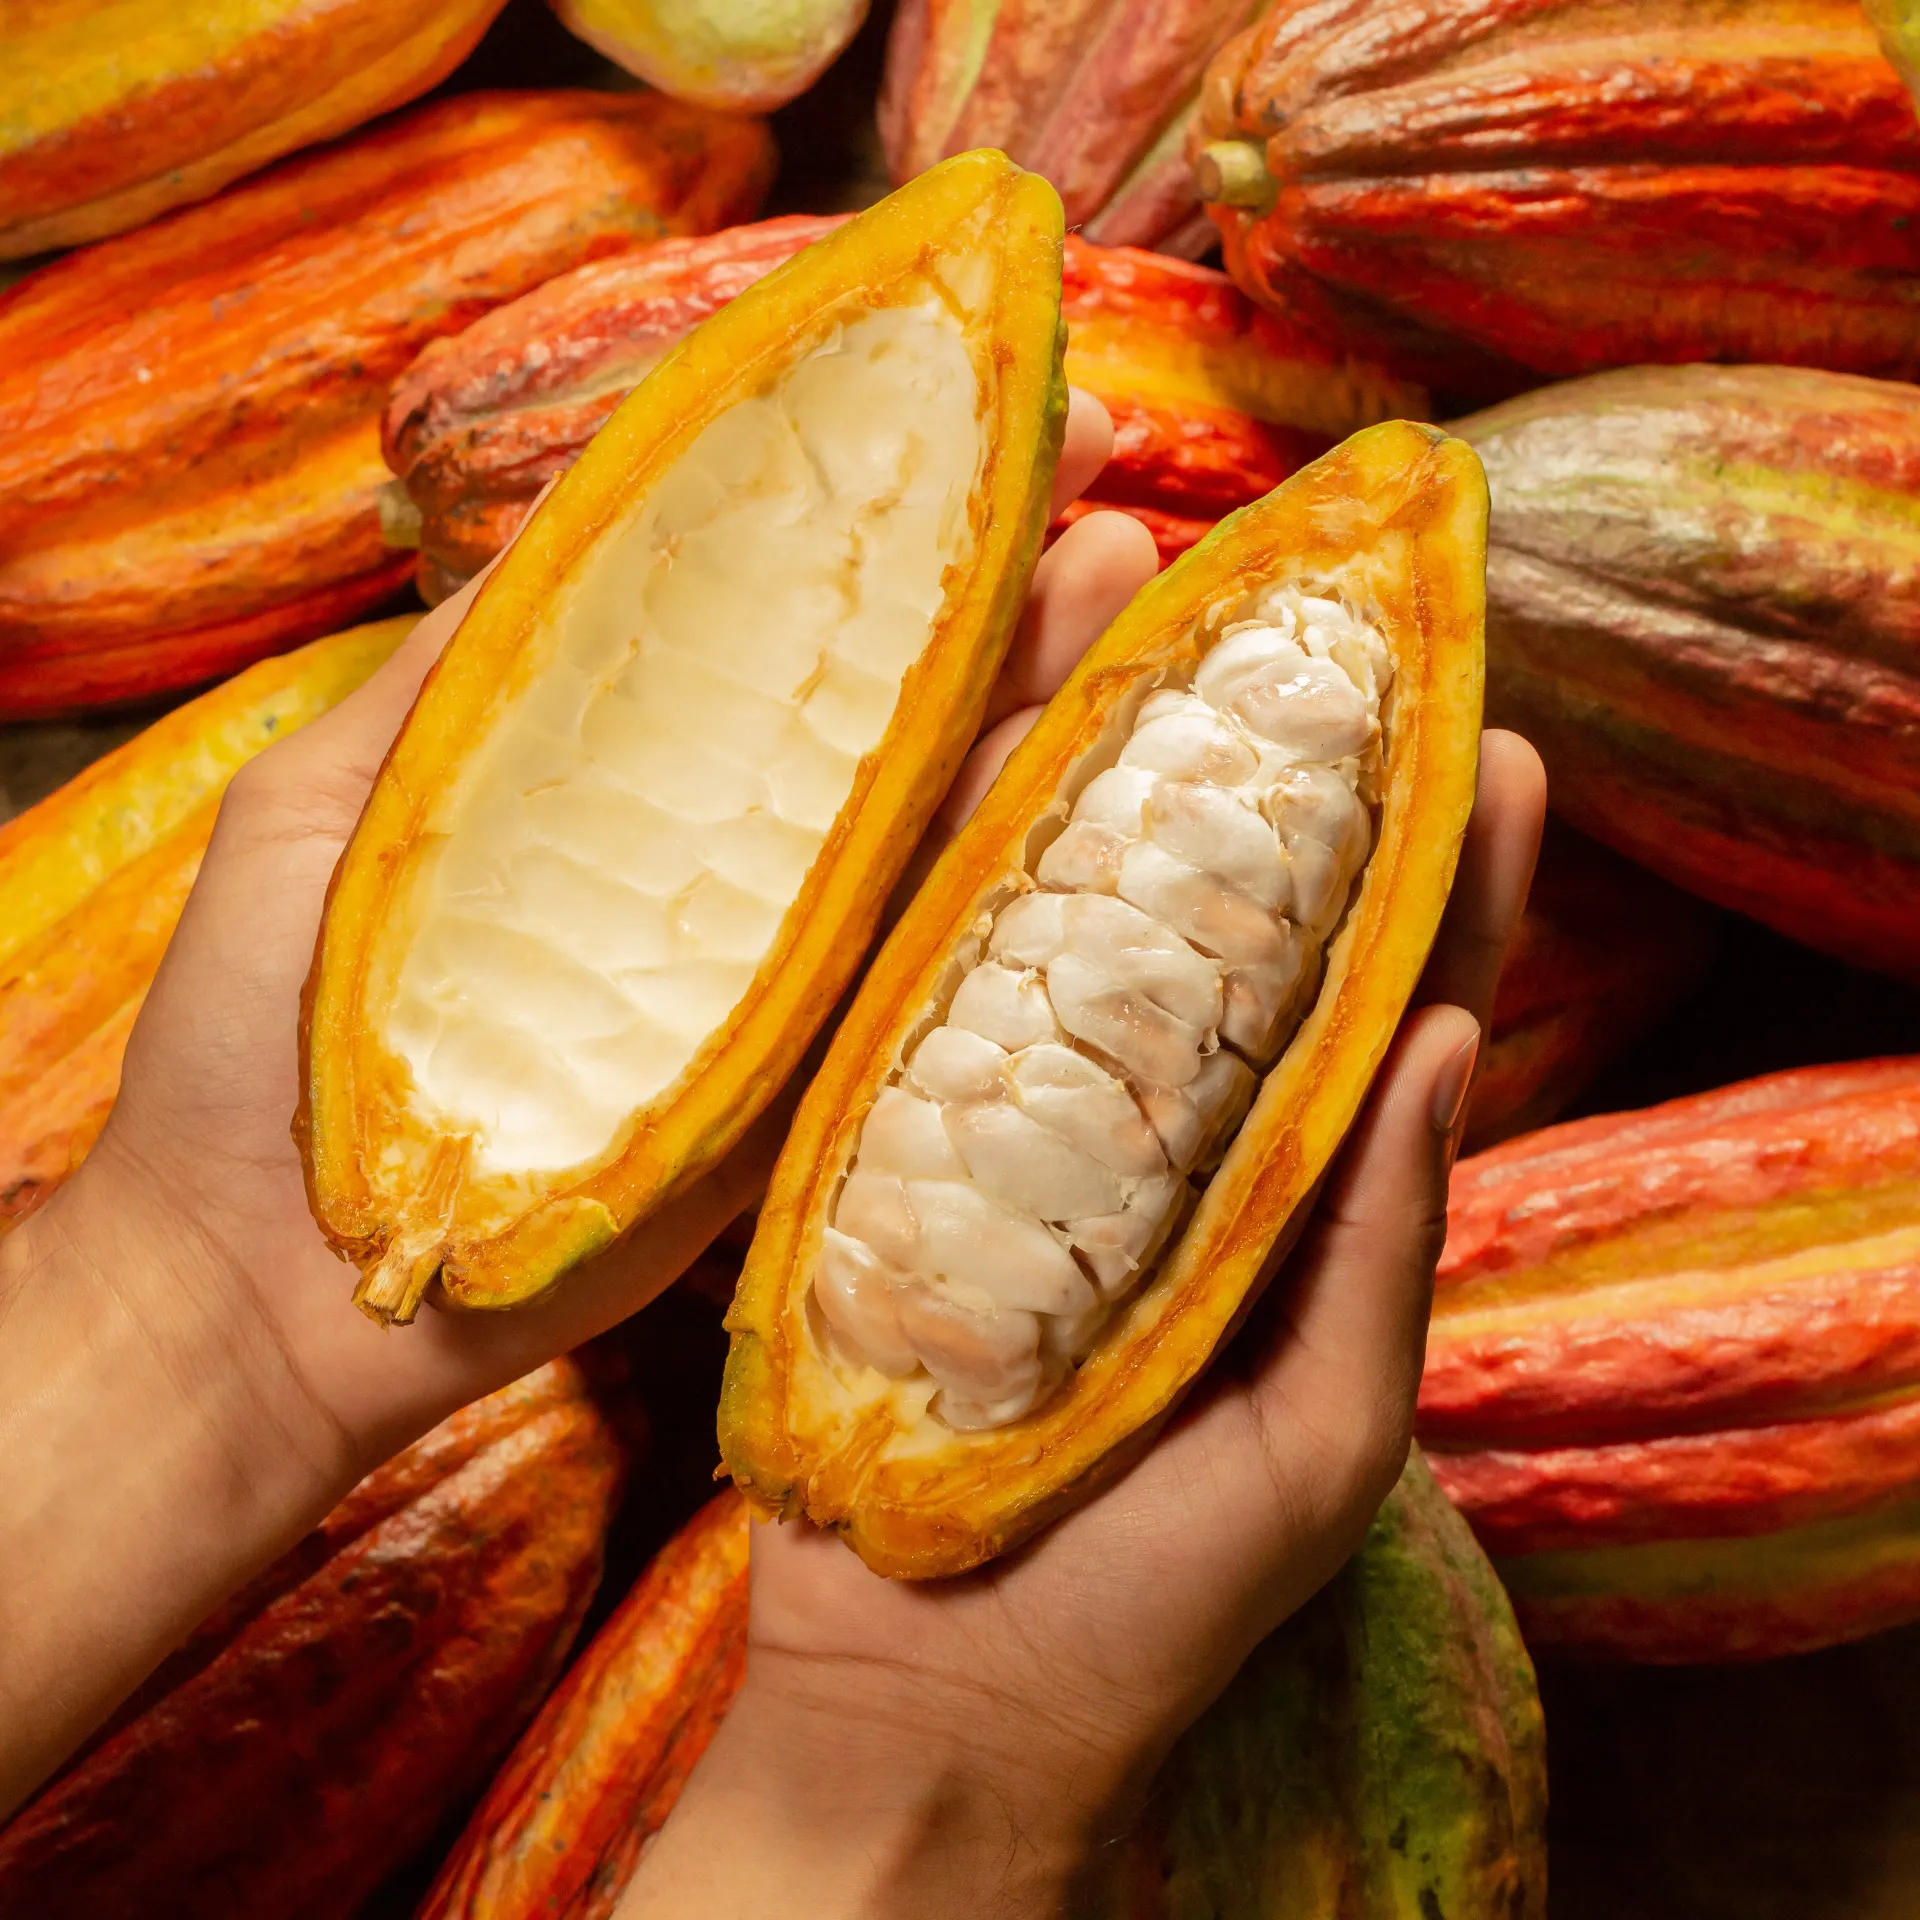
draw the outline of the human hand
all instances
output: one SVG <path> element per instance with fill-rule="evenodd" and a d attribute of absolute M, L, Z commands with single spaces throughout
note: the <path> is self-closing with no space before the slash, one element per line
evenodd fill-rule
<path fill-rule="evenodd" d="M 784 1126 L 779 1108 L 706 1180 L 539 1304 L 508 1314 L 429 1314 L 407 1330 L 383 1331 L 351 1307 L 352 1275 L 314 1227 L 289 1126 L 296 1099 L 298 1011 L 329 879 L 385 753 L 425 674 L 471 600 L 472 587 L 427 616 L 389 663 L 340 707 L 253 761 L 232 783 L 197 883 L 129 1045 L 119 1099 L 104 1135 L 72 1180 L 0 1248 L 0 1443 L 23 1469 L 0 1493 L 0 1559 L 33 1572 L 0 1590 L 0 1814 L 221 1598 L 316 1520 L 365 1472 L 448 1413 L 644 1307 L 757 1192 Z M 989 712 L 989 730 L 1060 683 L 1079 653 L 1155 569 L 1151 537 L 1123 515 L 1083 520 L 1045 556 Z M 1097 400 L 1075 394 L 1054 491 L 1056 512 L 1105 464 L 1113 429 Z M 966 793 L 983 788 L 1004 748 L 989 734 L 961 777 Z"/>
<path fill-rule="evenodd" d="M 1349 1557 L 1405 1461 L 1434 1269 L 1445 1233 L 1447 1180 L 1476 1052 L 1507 941 L 1525 899 L 1544 810 L 1544 774 L 1532 749 L 1512 734 L 1484 735 L 1479 793 L 1445 922 L 1410 1013 L 1298 1245 L 1241 1333 L 1152 1449 L 1120 1481 L 1019 1552 L 959 1580 L 916 1585 L 877 1578 L 836 1541 L 799 1524 L 756 1528 L 748 1676 L 729 1718 L 634 1884 L 621 1920 L 697 1911 L 717 1919 L 791 1908 L 779 1888 L 808 1885 L 811 1912 L 1009 1915 L 1060 1911 L 1102 1839 L 1122 1825 L 1168 1745 L 1225 1685 L 1250 1651 Z"/>

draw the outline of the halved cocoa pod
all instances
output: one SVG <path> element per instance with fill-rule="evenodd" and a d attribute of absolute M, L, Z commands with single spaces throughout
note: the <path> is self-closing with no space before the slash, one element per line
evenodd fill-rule
<path fill-rule="evenodd" d="M 730 1489 L 712 1501 L 663 1548 L 555 1690 L 501 1769 L 437 1876 L 413 1920 L 609 1920 L 648 1843 L 665 1822 L 745 1675 L 748 1605 L 748 1524 L 745 1503 Z"/>
<path fill-rule="evenodd" d="M 228 1602 L 160 1667 L 97 1742 L 0 1831 L 0 1914 L 102 1920 L 131 1913 L 218 1914 L 225 1920 L 311 1920 L 354 1913 L 378 1883 L 413 1854 L 520 1730 L 558 1671 L 599 1581 L 603 1544 L 624 1464 L 620 1444 L 571 1361 L 558 1361 L 461 1411 L 366 1479 L 323 1523 Z"/>
<path fill-rule="evenodd" d="M 0 259 L 17 258 L 98 239 L 142 224 L 174 207 L 206 198 L 233 180 L 301 147 L 327 140 L 430 90 L 467 56 L 504 0 L 435 0 L 398 9 L 378 0 L 271 0 L 244 8 L 178 7 L 159 0 L 56 0 L 7 20 L 7 56 L 0 85 Z"/>
<path fill-rule="evenodd" d="M 1480 722 L 1485 488 L 1472 451 L 1436 430 L 1390 422 L 1361 433 L 1228 521 L 1144 590 L 1082 661 L 938 865 L 872 967 L 802 1105 L 775 1174 L 733 1309 L 720 1427 L 725 1462 L 757 1505 L 838 1529 L 876 1570 L 911 1577 L 951 1574 L 996 1555 L 1087 1494 L 1142 1446 L 1238 1322 L 1360 1106 L 1435 937 L 1474 794 Z"/>
<path fill-rule="evenodd" d="M 1920 1061 L 1887 1060 L 1786 1072 L 1649 1109 L 1570 1123 L 1507 1144 L 1457 1167 L 1420 1399 L 1419 1430 L 1437 1476 L 1494 1558 L 1534 1647 L 1643 1662 L 1741 1660 L 1805 1651 L 1920 1618 Z"/>
<path fill-rule="evenodd" d="M 378 423 L 388 384 L 422 346 L 561 270 L 667 233 L 705 231 L 753 209 L 774 160 L 765 126 L 644 94 L 472 93 L 419 109 L 326 151 L 293 159 L 200 205 L 51 263 L 0 296 L 0 720 L 123 702 L 201 683 L 349 622 L 402 587 L 410 564 L 381 541 Z"/>
<path fill-rule="evenodd" d="M 390 539 L 420 548 L 419 585 L 430 602 L 448 596 L 508 542 L 546 482 L 570 465 L 628 391 L 684 332 L 840 220 L 797 214 L 692 239 L 672 239 L 560 276 L 424 350 L 392 389 L 382 444 L 405 497 L 389 497 Z M 1224 513 L 1249 502 L 1353 430 L 1395 416 L 1425 417 L 1425 394 L 1348 355 L 1328 338 L 1260 311 L 1219 272 L 1127 248 L 1101 248 L 1069 235 L 1062 270 L 1068 380 L 1101 398 L 1116 424 L 1114 457 L 1066 517 L 1114 505 L 1150 526 L 1164 560 L 1187 549 Z"/>
<path fill-rule="evenodd" d="M 1551 806 L 1575 826 L 1687 889 L 1850 962 L 1920 981 L 1920 387 L 1792 367 L 1632 368 L 1545 388 L 1455 424 L 1483 457 L 1493 495 L 1488 577 L 1489 715 L 1532 740 L 1547 765 Z"/>
<path fill-rule="evenodd" d="M 884 901 L 975 734 L 1038 553 L 1065 416 L 1059 321 L 1060 211 L 1052 189 L 992 154 L 937 168 L 786 264 L 690 334 L 625 403 L 555 490 L 478 595 L 403 727 L 335 877 L 308 988 L 300 1130 L 316 1219 L 364 1273 L 357 1298 L 377 1318 L 409 1319 L 431 1283 L 452 1304 L 501 1307 L 527 1300 L 692 1183 L 728 1151 L 777 1092 L 858 966 Z"/>
<path fill-rule="evenodd" d="M 1617 7 L 1608 0 L 1443 0 L 1385 20 L 1374 0 L 1281 0 L 1219 53 L 1207 72 L 1195 170 L 1223 237 L 1228 268 L 1248 293 L 1286 308 L 1322 302 L 1357 345 L 1437 387 L 1493 398 L 1547 376 L 1641 363 L 1715 360 L 1783 363 L 1910 379 L 1920 373 L 1920 119 L 1855 0 L 1735 0 L 1708 8 Z"/>
<path fill-rule="evenodd" d="M 1553 1120 L 1595 1077 L 1671 1009 L 1703 976 L 1713 946 L 1712 913 L 1691 897 L 1555 821 L 1550 822 L 1523 915 L 1503 962 L 1491 1022 L 1477 1067 L 1463 1138 L 1473 1153 Z"/>
<path fill-rule="evenodd" d="M 0 1235 L 6 1232 L 63 1182 L 96 1140 L 116 1097 L 126 1041 L 196 876 L 226 784 L 241 765 L 351 692 L 391 653 L 415 623 L 404 616 L 332 636 L 256 666 L 168 715 L 0 829 Z"/>

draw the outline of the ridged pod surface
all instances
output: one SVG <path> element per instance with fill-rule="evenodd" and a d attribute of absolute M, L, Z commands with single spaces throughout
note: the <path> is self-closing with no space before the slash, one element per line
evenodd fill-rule
<path fill-rule="evenodd" d="M 518 1732 L 558 1671 L 599 1579 L 602 1545 L 622 1470 L 621 1449 L 571 1362 L 559 1361 L 460 1412 L 369 1477 L 312 1533 L 240 1592 L 166 1661 L 91 1748 L 0 1831 L 0 1914 L 11 1920 L 114 1920 L 131 1913 L 219 1914 L 223 1920 L 323 1920 L 348 1914 L 422 1843 Z"/>
<path fill-rule="evenodd" d="M 796 214 L 695 239 L 665 241 L 561 276 L 448 338 L 431 343 L 395 385 L 383 428 L 386 459 L 406 491 L 387 511 L 397 537 L 419 542 L 421 592 L 437 602 L 498 552 L 522 522 L 541 486 L 571 463 L 629 390 L 683 332 L 840 220 Z M 1069 235 L 1062 269 L 1068 381 L 1100 396 L 1116 424 L 1115 456 L 1067 516 L 1116 505 L 1147 523 L 1167 560 L 1191 546 L 1220 516 L 1252 500 L 1349 432 L 1392 415 L 1423 416 L 1426 396 L 1256 308 L 1221 273 L 1133 249 L 1098 247 Z"/>
<path fill-rule="evenodd" d="M 292 160 L 205 203 L 54 262 L 0 297 L 0 718 L 18 718 L 139 698 L 206 680 L 342 624 L 399 588 L 410 565 L 380 540 L 378 423 L 388 384 L 424 344 L 561 270 L 666 233 L 706 230 L 752 210 L 773 165 L 765 127 L 648 96 L 558 92 L 466 95 L 424 108 L 325 152 Z"/>
<path fill-rule="evenodd" d="M 745 1504 L 731 1489 L 708 1504 L 661 1551 L 555 1690 L 493 1781 L 415 1916 L 415 1920 L 610 1920 L 646 1846 L 665 1820 L 739 1688 L 746 1659 L 748 1526 Z"/>
<path fill-rule="evenodd" d="M 1236 280 L 1259 299 L 1333 309 L 1362 349 L 1386 353 L 1437 387 L 1481 389 L 1641 362 L 1772 361 L 1908 379 L 1920 372 L 1920 120 L 1855 0 L 1748 0 L 1652 9 L 1597 0 L 1283 0 L 1218 56 L 1207 76 L 1197 165 Z"/>
<path fill-rule="evenodd" d="M 1688 896 L 1554 821 L 1547 832 L 1524 913 L 1503 962 L 1491 1022 L 1476 1071 L 1463 1139 L 1471 1153 L 1550 1122 L 1609 1064 L 1627 1050 L 1702 978 L 1712 949 L 1711 914 Z"/>
<path fill-rule="evenodd" d="M 1116 1920 L 1182 1920 L 1203 1913 L 1273 1920 L 1424 1920 L 1433 1912 L 1540 1920 L 1544 1889 L 1545 1754 L 1539 1699 L 1513 1616 L 1490 1567 L 1416 1455 L 1351 1565 L 1264 1644 L 1175 1749 L 1149 1794 L 1147 1816 L 1107 1862 L 1111 1878 L 1087 1908 Z M 732 1494 L 714 1502 L 666 1548 L 554 1694 L 498 1776 L 421 1909 L 421 1920 L 607 1920 L 740 1685 L 745 1660 L 747 1525 L 744 1503 Z"/>
<path fill-rule="evenodd" d="M 620 67 L 678 98 L 733 111 L 769 112 L 807 90 L 844 48 L 865 19 L 869 0 L 552 0 L 556 12 L 570 29 Z"/>
<path fill-rule="evenodd" d="M 1215 238 L 1199 207 L 1186 150 L 1206 63 L 1225 40 L 1261 13 L 1263 0 L 946 0 L 903 0 L 894 17 L 879 107 L 881 136 L 894 179 L 905 179 L 948 154 L 979 145 L 998 147 L 1051 180 L 1061 192 L 1069 225 L 1098 243 L 1144 247 L 1193 256 L 1207 251 Z"/>
<path fill-rule="evenodd" d="M 126 1041 L 194 880 L 227 782 L 248 759 L 334 705 L 386 659 L 415 623 L 412 615 L 337 634 L 255 666 L 163 718 L 0 829 L 0 1235 L 5 1233 L 64 1181 L 97 1138 L 116 1096 Z"/>
<path fill-rule="evenodd" d="M 1920 1062 L 1888 1060 L 1786 1072 L 1645 1110 L 1579 1121 L 1510 1142 L 1457 1167 L 1420 1400 L 1419 1430 L 1436 1475 L 1493 1556 L 1534 1648 L 1643 1661 L 1744 1660 L 1821 1647 L 1920 1617 Z"/>
<path fill-rule="evenodd" d="M 1469 449 L 1434 430 L 1390 422 L 1354 437 L 1227 522 L 1146 588 L 1082 661 L 939 863 L 871 968 L 787 1137 L 728 1322 L 733 1336 L 719 1419 L 724 1460 L 755 1504 L 835 1528 L 878 1571 L 909 1578 L 951 1574 L 994 1557 L 1091 1492 L 1136 1454 L 1227 1337 L 1359 1107 L 1434 939 L 1472 799 L 1479 742 L 1484 486 Z M 1314 909 L 1314 938 L 1331 936 L 1322 979 L 1313 948 L 1280 1015 L 1305 1016 L 1273 1064 L 1271 1007 L 1247 1047 L 1266 1079 L 1210 1035 L 1233 1028 L 1236 984 L 1257 999 L 1265 951 L 1300 953 L 1307 936 L 1206 874 L 1196 919 L 1170 904 L 1196 941 L 1099 889 L 1050 890 L 1055 850 L 1106 833 L 1081 812 L 1100 782 L 1134 777 L 1116 758 L 1168 744 L 1254 763 L 1186 688 L 1239 674 L 1244 610 L 1299 593 L 1318 595 L 1307 616 L 1363 631 L 1391 662 L 1391 687 L 1362 756 L 1377 818 L 1364 819 L 1365 868 Z M 1011 1177 L 1070 1160 L 1075 1186 L 1112 1187 L 1091 1154 L 1138 1153 L 1125 1210 L 1055 1228 L 1022 1202 L 1011 1212 L 957 1175 L 908 1182 L 904 1230 L 920 1251 L 874 1252 L 848 1216 L 857 1191 L 885 1207 L 888 1184 L 873 1128 L 934 1106 L 897 1084 L 910 1048 L 916 1086 L 929 1084 L 925 1045 L 990 1056 L 989 1026 L 1013 1049 L 988 1077 L 1018 1097 L 935 1115 L 918 1151 L 939 1160 L 942 1123 L 973 1153 L 1014 1133 Z M 862 1272 L 941 1322 L 963 1315 L 1023 1368 L 1001 1393 L 855 1350 L 820 1316 L 847 1286 L 887 1310 Z M 1003 941 L 1017 918 L 1025 937 L 1068 901 L 1094 932 L 1124 922 L 1146 986 L 1101 986 L 1101 962 L 1077 954 L 1031 966 Z M 1249 863 L 1278 878 L 1277 855 L 1226 789 L 1155 788 L 1154 819 L 1183 799 L 1233 829 Z M 1253 1105 L 1195 1203 L 1182 1178 L 1238 1118 L 1231 1092 L 1192 1097 L 1219 1069 Z M 1181 890 L 1180 865 L 1159 839 L 1129 842 L 1119 886 L 1152 876 Z M 1274 699 L 1334 700 L 1340 681 L 1331 661 L 1305 664 Z M 1071 1154 L 1026 1109 L 1085 1112 L 1097 1130 Z M 1012 1290 L 983 1306 L 943 1277 L 964 1269 Z M 1297 884 L 1328 853 L 1289 841 Z M 1119 1067 L 1146 1048 L 1165 1059 L 1155 1074 Z M 1166 720 L 1140 721 L 1150 699 L 1170 707 Z"/>
<path fill-rule="evenodd" d="M 373 0 L 267 0 L 265 4 L 205 4 L 186 9 L 144 0 L 49 0 L 8 22 L 6 63 L 0 84 L 0 260 L 102 239 L 199 199 L 298 148 L 330 139 L 429 90 L 466 58 L 504 0 L 441 0 L 399 9 Z"/>
<path fill-rule="evenodd" d="M 1039 549 L 1066 410 L 1060 360 L 1058 199 L 1041 180 L 983 153 L 937 168 L 794 258 L 690 333 L 623 404 L 543 505 L 470 608 L 404 726 L 336 874 L 308 988 L 299 1128 L 317 1220 L 365 1271 L 358 1299 L 381 1318 L 409 1319 L 430 1283 L 455 1305 L 508 1306 L 530 1298 L 698 1178 L 772 1099 L 856 970 L 884 900 L 974 736 Z"/>
<path fill-rule="evenodd" d="M 1540 390 L 1457 424 L 1484 459 L 1494 500 L 1488 571 L 1489 711 L 1537 745 L 1549 769 L 1551 805 L 1574 825 L 1692 891 L 1850 962 L 1920 979 L 1920 387 L 1793 368 L 1634 368 Z"/>

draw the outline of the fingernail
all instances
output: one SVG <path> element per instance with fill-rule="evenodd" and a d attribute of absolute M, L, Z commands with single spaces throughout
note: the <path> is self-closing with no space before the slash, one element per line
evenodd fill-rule
<path fill-rule="evenodd" d="M 1440 1070 L 1434 1083 L 1432 1115 L 1436 1132 L 1450 1137 L 1460 1120 L 1470 1086 L 1481 1038 L 1477 1023 L 1473 1032 L 1449 1057 Z"/>

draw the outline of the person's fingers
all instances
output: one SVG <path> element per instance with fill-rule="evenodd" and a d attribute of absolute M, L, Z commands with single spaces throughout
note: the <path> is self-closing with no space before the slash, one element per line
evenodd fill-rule
<path fill-rule="evenodd" d="M 1114 427 L 1107 409 L 1095 394 L 1071 387 L 1062 450 L 1053 478 L 1049 518 L 1055 518 L 1085 491 L 1110 458 L 1114 440 Z"/>
<path fill-rule="evenodd" d="M 1503 957 L 1525 903 L 1544 820 L 1547 781 L 1539 756 L 1529 742 L 1510 732 L 1491 730 L 1483 734 L 1477 795 L 1444 919 L 1415 997 L 1416 1004 L 1443 1003 L 1465 1008 L 1484 1027 L 1488 1026 Z"/>
<path fill-rule="evenodd" d="M 988 705 L 984 726 L 990 728 L 1020 707 L 1046 702 L 1059 687 L 1086 650 L 1158 570 L 1158 554 L 1151 535 L 1141 523 L 1117 511 L 1092 513 L 1068 528 L 1040 561 L 1020 627 Z"/>

